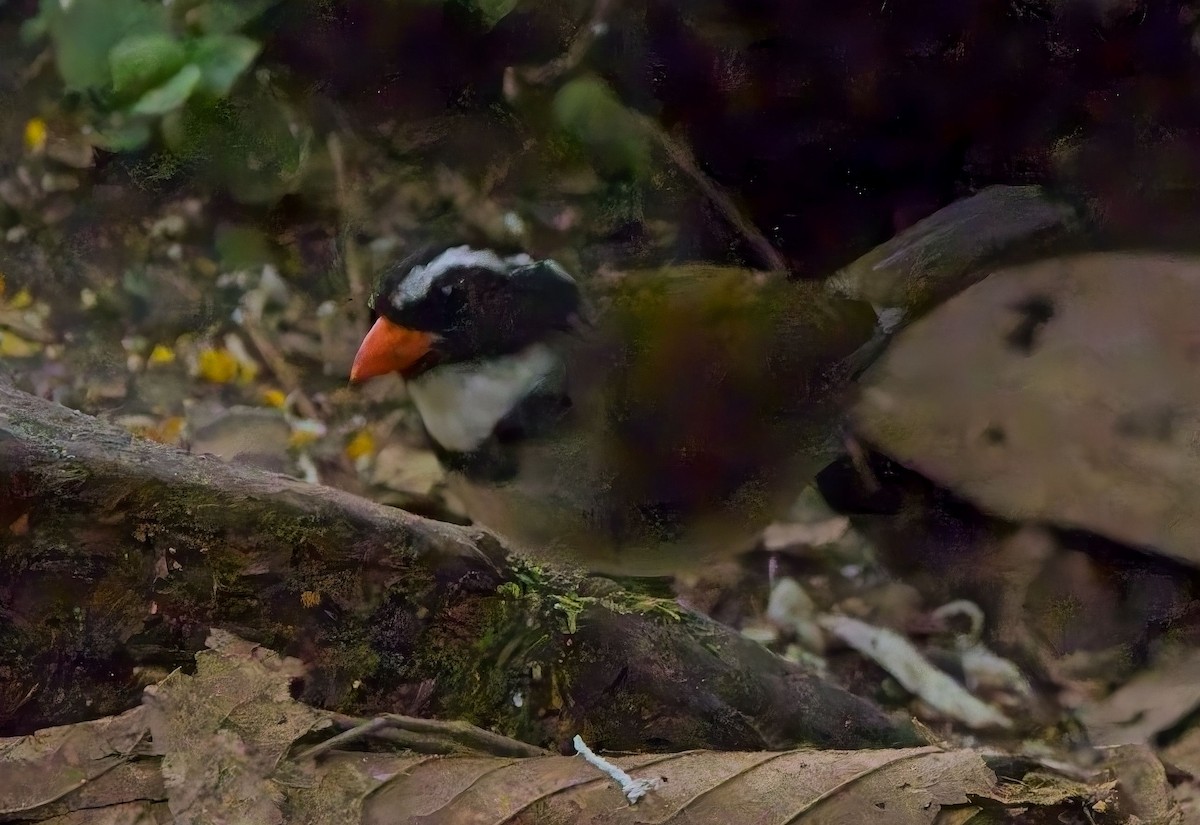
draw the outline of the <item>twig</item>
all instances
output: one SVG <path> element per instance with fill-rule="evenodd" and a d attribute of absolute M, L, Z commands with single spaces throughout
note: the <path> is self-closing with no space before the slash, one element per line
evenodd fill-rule
<path fill-rule="evenodd" d="M 522 758 L 548 755 L 544 749 L 488 731 L 465 722 L 423 719 L 396 714 L 383 714 L 370 720 L 338 714 L 330 714 L 329 718 L 338 726 L 347 729 L 293 757 L 297 761 L 311 759 L 328 751 L 367 737 L 388 741 L 398 746 L 421 752 L 447 754 L 469 751 L 497 756 Z"/>
<path fill-rule="evenodd" d="M 673 164 L 692 180 L 700 191 L 758 255 L 770 271 L 785 272 L 788 268 L 785 258 L 743 212 L 729 195 L 702 171 L 689 148 L 680 140 L 669 135 L 655 119 L 627 109 L 636 124 L 662 147 Z M 580 65 L 596 40 L 607 31 L 607 20 L 614 6 L 614 0 L 596 0 L 590 19 L 579 28 L 564 54 L 540 66 L 511 69 L 505 78 L 506 90 L 511 86 L 510 97 L 520 93 L 514 84 L 518 78 L 528 84 L 545 86 L 555 82 Z"/>
<path fill-rule="evenodd" d="M 607 20 L 615 4 L 614 0 L 596 0 L 589 20 L 577 30 L 566 50 L 562 55 L 540 66 L 517 69 L 516 71 L 522 80 L 533 85 L 548 85 L 558 80 L 577 67 L 587 55 L 595 41 L 607 31 L 608 25 Z"/>
<path fill-rule="evenodd" d="M 441 735 L 476 750 L 499 756 L 529 757 L 548 755 L 544 749 L 486 730 L 462 721 L 446 721 L 425 719 L 394 714 L 385 714 L 384 718 L 388 720 L 396 727 L 410 732 Z"/>
<path fill-rule="evenodd" d="M 297 409 L 305 418 L 319 419 L 319 413 L 314 404 L 303 391 L 296 372 L 271 341 L 269 337 L 259 325 L 257 319 L 253 318 L 250 313 L 242 313 L 241 326 L 268 367 L 290 397 L 294 399 Z"/>
<path fill-rule="evenodd" d="M 370 735 L 387 724 L 385 719 L 378 717 L 366 721 L 340 733 L 298 754 L 293 759 L 298 762 L 312 759 L 324 753 Z"/>
<path fill-rule="evenodd" d="M 367 299 L 367 291 L 361 258 L 353 230 L 355 215 L 352 192 L 346 170 L 345 155 L 341 139 L 334 133 L 327 138 L 327 147 L 334 173 L 337 203 L 341 216 L 342 245 L 345 264 L 345 269 L 352 300 L 350 311 L 354 320 L 362 321 L 361 314 Z"/>
<path fill-rule="evenodd" d="M 655 119 L 631 110 L 630 113 L 641 127 L 662 146 L 673 163 L 693 180 L 704 196 L 708 198 L 729 223 L 739 232 L 750 247 L 755 250 L 771 271 L 785 272 L 788 267 L 784 257 L 743 213 L 731 197 L 701 170 L 690 149 L 682 142 L 669 135 Z"/>
<path fill-rule="evenodd" d="M 19 75 L 19 81 L 22 86 L 34 80 L 47 66 L 51 65 L 54 59 L 54 51 L 53 47 L 48 46 L 37 55 Z"/>

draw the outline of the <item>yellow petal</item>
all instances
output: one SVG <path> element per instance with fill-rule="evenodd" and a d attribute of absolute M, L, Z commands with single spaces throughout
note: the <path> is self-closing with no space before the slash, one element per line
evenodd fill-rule
<path fill-rule="evenodd" d="M 34 117 L 26 122 L 24 132 L 24 140 L 26 148 L 29 152 L 36 154 L 44 151 L 48 136 L 47 124 L 42 118 Z"/>
<path fill-rule="evenodd" d="M 375 451 L 375 443 L 372 434 L 367 430 L 361 430 L 350 439 L 345 448 L 345 454 L 352 462 L 357 461 L 361 458 L 372 455 Z"/>
<path fill-rule="evenodd" d="M 157 344 L 152 350 L 148 358 L 149 363 L 156 365 L 173 363 L 176 357 L 174 351 L 169 347 L 162 344 Z"/>
<path fill-rule="evenodd" d="M 23 358 L 30 357 L 38 353 L 41 348 L 39 344 L 27 340 L 11 332 L 0 330 L 0 357 Z"/>
<path fill-rule="evenodd" d="M 286 403 L 287 397 L 285 393 L 277 389 L 267 389 L 262 392 L 262 402 L 267 406 L 278 408 L 283 408 Z"/>
<path fill-rule="evenodd" d="M 10 308 L 19 310 L 29 308 L 34 303 L 33 298 L 28 289 L 22 288 L 12 297 L 8 303 Z"/>
<path fill-rule="evenodd" d="M 238 361 L 237 366 L 237 376 L 240 383 L 245 384 L 252 383 L 257 376 L 259 371 L 259 367 L 256 363 L 248 361 Z"/>
<path fill-rule="evenodd" d="M 238 375 L 239 367 L 237 360 L 229 351 L 223 348 L 209 348 L 200 352 L 198 360 L 198 372 L 203 379 L 215 383 L 229 383 Z"/>

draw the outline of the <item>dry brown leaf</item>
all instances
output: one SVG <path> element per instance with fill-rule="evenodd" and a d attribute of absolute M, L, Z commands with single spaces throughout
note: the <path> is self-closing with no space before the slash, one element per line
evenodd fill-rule
<path fill-rule="evenodd" d="M 1116 781 L 1092 785 L 1062 777 L 1035 762 L 1015 760 L 1021 774 L 999 781 L 978 751 L 927 747 L 888 750 L 749 752 L 692 751 L 674 754 L 630 756 L 612 760 L 635 778 L 656 780 L 656 787 L 634 807 L 610 778 L 580 757 L 433 756 L 383 753 L 388 737 L 376 740 L 372 752 L 351 752 L 297 744 L 328 717 L 289 698 L 288 684 L 301 670 L 298 663 L 226 633 L 214 632 L 193 676 L 175 673 L 148 691 L 144 706 L 118 717 L 0 741 L 0 787 L 9 792 L 2 811 L 42 822 L 121 824 L 228 822 L 336 825 L 347 822 L 437 825 L 444 823 L 689 823 L 842 823 L 963 825 L 985 812 L 989 821 L 1056 822 L 1064 810 L 1091 810 L 1096 823 L 1122 821 L 1109 818 Z M 1148 752 L 1117 780 L 1137 783 L 1142 812 L 1161 811 L 1159 791 L 1165 788 L 1161 768 Z M 9 789 L 14 778 L 29 787 L 19 799 Z M 117 765 L 88 783 L 86 770 Z M 327 744 L 344 747 L 355 740 L 342 735 Z M 372 723 L 362 735 L 383 728 Z"/>
<path fill-rule="evenodd" d="M 633 808 L 613 782 L 578 757 L 548 757 L 522 760 L 466 759 L 427 761 L 408 766 L 369 798 L 364 810 L 364 825 L 412 823 L 536 823 L 549 822 L 728 823 L 732 822 L 799 823 L 821 822 L 932 823 L 942 805 L 967 804 L 969 794 L 982 794 L 992 787 L 996 777 L 972 751 L 945 751 L 932 747 L 877 751 L 828 751 L 798 750 L 774 753 L 697 751 L 665 756 L 638 756 L 612 760 L 636 778 L 659 778 L 662 783 Z"/>
<path fill-rule="evenodd" d="M 162 772 L 170 807 L 177 823 L 207 823 L 221 820 L 269 824 L 283 822 L 283 791 L 271 778 L 294 741 L 320 724 L 323 718 L 314 710 L 294 701 L 289 694 L 290 682 L 304 672 L 298 660 L 281 658 L 273 652 L 220 631 L 213 631 L 208 643 L 211 649 L 197 654 L 197 674 L 194 679 L 177 672 L 146 691 L 144 703 L 155 752 L 163 755 Z"/>
<path fill-rule="evenodd" d="M 174 821 L 166 803 L 138 800 L 120 804 L 94 809 L 73 811 L 64 815 L 42 820 L 42 825 L 169 825 Z"/>
<path fill-rule="evenodd" d="M 146 736 L 145 708 L 136 708 L 116 717 L 41 730 L 31 735 L 0 741 L 0 817 L 33 810 L 57 802 L 70 793 L 86 794 L 91 804 L 114 804 L 125 800 L 118 791 L 111 796 L 113 774 L 129 760 L 135 748 Z"/>
<path fill-rule="evenodd" d="M 1121 812 L 1150 825 L 1166 825 L 1174 820 L 1175 812 L 1165 768 L 1149 747 L 1138 745 L 1126 745 L 1110 749 L 1107 754 L 1107 764 L 1116 777 Z"/>
<path fill-rule="evenodd" d="M 1200 565 L 1200 453 L 1193 442 L 1200 427 L 1200 384 L 1194 379 L 1200 354 L 1200 326 L 1194 308 L 1200 304 L 1200 259 L 1146 254 L 1099 253 L 1048 260 L 995 273 L 950 300 L 899 335 L 865 378 L 863 396 L 852 411 L 859 434 L 888 454 L 995 513 L 1014 520 L 1034 520 L 1090 530 L 1126 543 L 1151 547 L 1186 562 Z"/>
<path fill-rule="evenodd" d="M 1200 650 L 1177 649 L 1160 655 L 1155 663 L 1101 701 L 1083 706 L 1078 713 L 1092 740 L 1097 745 L 1151 744 L 1158 734 L 1175 726 L 1200 706 Z"/>

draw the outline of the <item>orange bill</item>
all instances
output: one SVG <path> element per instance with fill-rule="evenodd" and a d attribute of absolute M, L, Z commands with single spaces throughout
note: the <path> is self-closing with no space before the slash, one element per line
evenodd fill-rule
<path fill-rule="evenodd" d="M 360 345 L 351 369 L 350 379 L 351 383 L 359 383 L 375 377 L 394 372 L 404 375 L 431 351 L 434 337 L 429 333 L 400 326 L 383 317 L 379 317 Z"/>

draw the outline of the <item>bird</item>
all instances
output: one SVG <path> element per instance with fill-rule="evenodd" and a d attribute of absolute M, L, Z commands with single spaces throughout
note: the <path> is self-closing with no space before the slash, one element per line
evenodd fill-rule
<path fill-rule="evenodd" d="M 399 373 L 452 489 L 472 521 L 500 534 L 534 560 L 567 563 L 600 575 L 665 576 L 696 570 L 751 548 L 762 528 L 785 513 L 810 479 L 843 450 L 838 423 L 857 354 L 876 332 L 876 312 L 865 303 L 827 293 L 817 283 L 731 266 L 690 262 L 580 281 L 553 259 L 461 245 L 415 253 L 385 269 L 369 302 L 375 318 L 350 368 L 352 386 L 388 373 Z"/>

